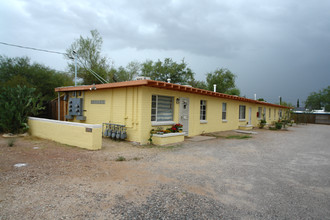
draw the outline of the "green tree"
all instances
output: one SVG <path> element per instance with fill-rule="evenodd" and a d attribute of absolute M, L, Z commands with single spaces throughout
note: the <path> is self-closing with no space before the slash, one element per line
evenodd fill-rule
<path fill-rule="evenodd" d="M 325 107 L 326 112 L 327 111 L 330 111 L 330 86 L 327 86 L 329 87 L 323 89 L 318 92 L 313 92 L 308 96 L 306 101 L 304 106 L 310 110 L 321 109 L 321 107 Z"/>
<path fill-rule="evenodd" d="M 109 72 L 110 77 L 114 83 L 115 82 L 128 81 L 134 80 L 135 77 L 138 76 L 141 68 L 141 64 L 137 62 L 133 61 L 126 65 L 126 67 L 121 66 L 117 69 L 113 67 L 110 70 L 110 74 Z"/>
<path fill-rule="evenodd" d="M 294 107 L 294 105 L 292 103 L 283 101 L 281 99 L 281 103 L 278 103 L 278 102 L 274 104 L 290 107 Z"/>
<path fill-rule="evenodd" d="M 205 82 L 206 81 L 192 80 L 194 81 L 190 82 L 190 84 L 192 87 L 202 89 L 207 90 L 207 86 Z"/>
<path fill-rule="evenodd" d="M 69 75 L 65 73 L 59 72 L 43 65 L 36 63 L 31 64 L 29 57 L 19 57 L 11 58 L 4 56 L 0 56 L 0 87 L 16 87 L 17 85 L 24 86 L 30 88 L 34 87 L 36 89 L 36 93 L 40 93 L 44 100 L 49 100 L 55 97 L 54 88 L 62 86 L 69 86 L 73 84 L 72 79 Z"/>
<path fill-rule="evenodd" d="M 112 80 L 109 74 L 110 72 L 110 67 L 109 62 L 107 57 L 101 55 L 101 51 L 103 42 L 102 38 L 97 30 L 90 30 L 91 37 L 85 37 L 80 36 L 80 38 L 75 40 L 67 50 L 66 49 L 67 54 L 66 58 L 70 60 L 68 63 L 68 68 L 74 77 L 75 71 L 75 65 L 72 59 L 75 57 L 74 50 L 77 54 L 77 73 L 78 77 L 82 80 L 81 84 L 89 85 L 94 83 L 98 84 L 102 83 L 88 70 L 91 70 L 95 72 L 100 76 L 107 81 L 112 81 Z"/>
<path fill-rule="evenodd" d="M 167 82 L 167 79 L 171 79 L 171 83 L 184 84 L 190 84 L 190 82 L 194 81 L 194 72 L 188 67 L 186 61 L 185 63 L 184 59 L 179 63 L 174 62 L 171 58 L 165 58 L 163 62 L 159 60 L 155 62 L 148 60 L 141 64 L 141 75 L 149 77 L 154 80 L 163 81 Z"/>
<path fill-rule="evenodd" d="M 226 93 L 226 94 L 240 96 L 240 90 L 237 88 L 233 88 L 229 89 Z"/>
<path fill-rule="evenodd" d="M 36 88 L 28 88 L 25 86 L 22 87 L 18 85 L 16 88 L 8 87 L 0 87 L 0 131 L 14 133 L 18 133 L 25 132 L 28 128 L 27 121 L 29 116 L 33 116 L 37 115 L 40 110 L 45 109 L 41 105 L 41 94 L 36 94 Z"/>
<path fill-rule="evenodd" d="M 136 61 L 132 61 L 127 64 L 126 69 L 129 75 L 129 80 L 134 80 L 134 78 L 140 74 L 141 70 L 141 64 L 138 62 Z"/>
<path fill-rule="evenodd" d="M 231 72 L 231 71 L 227 69 L 221 68 L 222 69 L 218 69 L 213 72 L 207 74 L 206 77 L 207 86 L 208 90 L 213 91 L 213 85 L 216 84 L 216 92 L 228 94 L 233 95 L 240 95 L 240 91 L 237 87 L 236 89 L 235 81 L 236 75 Z"/>

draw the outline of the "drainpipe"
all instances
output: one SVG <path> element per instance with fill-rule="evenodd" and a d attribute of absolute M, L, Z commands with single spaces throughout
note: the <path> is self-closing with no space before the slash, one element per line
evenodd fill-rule
<path fill-rule="evenodd" d="M 217 85 L 216 84 L 212 85 L 214 86 L 214 92 L 216 92 L 216 89 Z"/>
<path fill-rule="evenodd" d="M 58 120 L 60 120 L 60 92 L 58 92 Z"/>

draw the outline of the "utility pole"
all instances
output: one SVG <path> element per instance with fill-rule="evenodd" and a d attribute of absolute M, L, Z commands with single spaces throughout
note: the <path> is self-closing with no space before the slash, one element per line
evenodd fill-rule
<path fill-rule="evenodd" d="M 75 65 L 75 86 L 77 86 L 77 54 L 75 50 L 73 50 Z"/>

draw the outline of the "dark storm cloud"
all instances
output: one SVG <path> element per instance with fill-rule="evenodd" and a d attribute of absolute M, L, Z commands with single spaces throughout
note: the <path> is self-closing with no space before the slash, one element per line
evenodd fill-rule
<path fill-rule="evenodd" d="M 95 29 L 99 30 L 104 40 L 104 52 L 111 55 L 113 59 L 122 60 L 131 57 L 156 60 L 161 56 L 172 57 L 176 52 L 184 57 L 196 71 L 198 79 L 203 79 L 205 73 L 220 67 L 227 67 L 238 75 L 237 82 L 243 93 L 249 97 L 256 93 L 274 100 L 280 95 L 288 97 L 292 103 L 298 98 L 304 99 L 312 91 L 316 91 L 328 85 L 330 81 L 329 65 L 330 45 L 330 1 L 325 0 L 313 1 L 280 0 L 274 1 L 263 1 L 259 0 L 245 1 L 241 0 L 201 1 L 162 1 L 158 0 L 124 1 L 75 1 L 16 0 L 0 2 L 0 41 L 63 51 L 80 35 L 87 36 L 90 30 Z M 116 57 L 115 51 L 126 51 L 129 49 L 132 53 Z M 4 50 L 0 47 L 1 53 L 17 54 L 9 49 Z M 37 57 L 47 63 L 46 59 L 41 55 Z M 62 57 L 55 62 L 59 63 L 64 62 Z"/>

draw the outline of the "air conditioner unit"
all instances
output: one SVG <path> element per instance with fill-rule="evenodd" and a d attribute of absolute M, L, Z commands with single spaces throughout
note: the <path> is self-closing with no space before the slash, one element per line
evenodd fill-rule
<path fill-rule="evenodd" d="M 150 77 L 142 76 L 138 76 L 134 79 L 137 80 L 150 80 Z"/>

